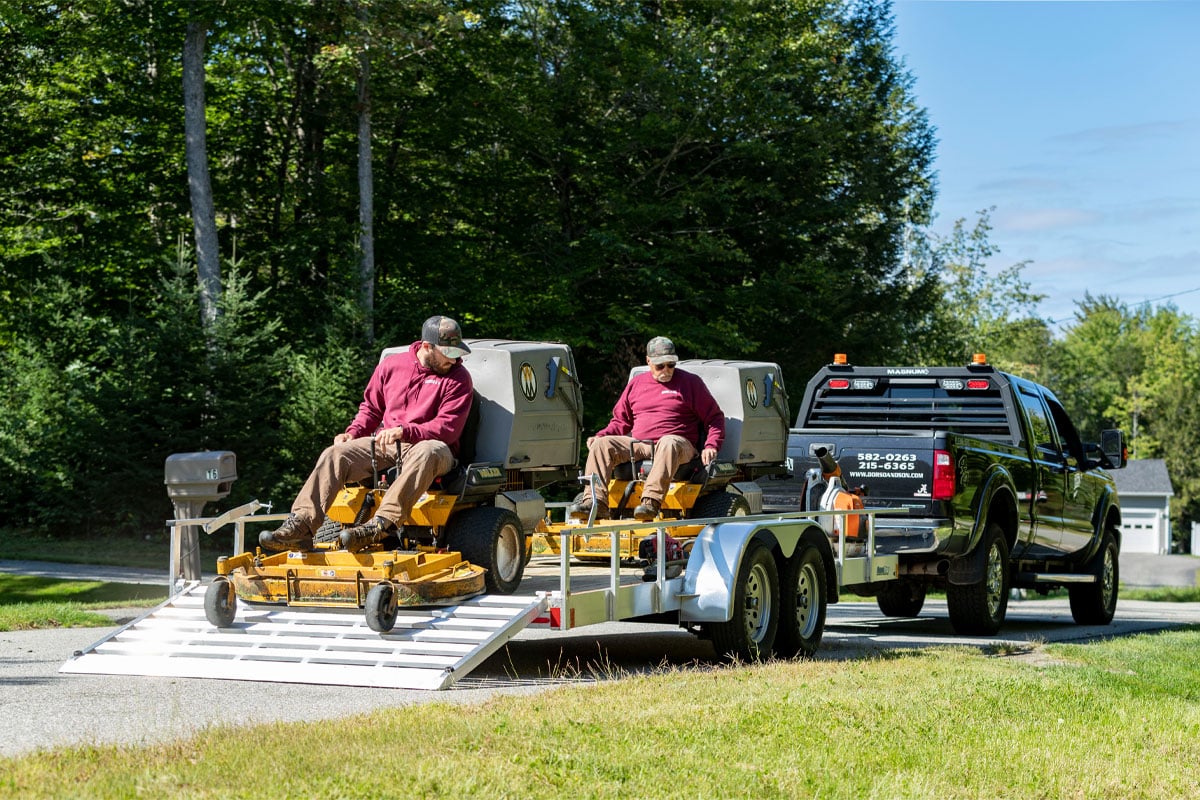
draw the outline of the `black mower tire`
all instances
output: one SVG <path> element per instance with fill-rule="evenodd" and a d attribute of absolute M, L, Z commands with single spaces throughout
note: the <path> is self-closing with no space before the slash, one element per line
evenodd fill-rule
<path fill-rule="evenodd" d="M 782 658 L 812 658 L 818 648 L 823 634 L 828 602 L 827 575 L 821 554 L 817 547 L 805 541 L 800 541 L 791 557 L 785 563 L 781 576 L 781 607 L 780 620 L 774 647 L 776 655 Z"/>
<path fill-rule="evenodd" d="M 511 510 L 490 506 L 481 506 L 463 510 L 453 515 L 447 527 L 447 547 L 451 550 L 459 551 L 465 561 L 485 569 L 485 588 L 488 593 L 509 595 L 516 590 L 522 580 L 526 559 L 525 533 L 519 519 Z"/>
<path fill-rule="evenodd" d="M 731 618 L 728 622 L 709 623 L 708 627 L 715 650 L 722 657 L 748 662 L 766 660 L 773 651 L 780 619 L 780 586 L 778 569 L 770 550 L 762 542 L 754 541 L 749 544 L 739 566 L 735 582 Z"/>
<path fill-rule="evenodd" d="M 365 618 L 368 626 L 371 630 L 381 633 L 388 633 L 393 629 L 398 613 L 395 588 L 386 581 L 381 581 L 373 586 L 368 592 L 364 604 Z"/>
<path fill-rule="evenodd" d="M 237 606 L 236 592 L 231 582 L 226 577 L 217 577 L 209 585 L 206 590 L 204 600 L 204 609 L 207 620 L 217 628 L 227 628 L 232 627 L 236 614 Z"/>
<path fill-rule="evenodd" d="M 886 583 L 881 587 L 876 599 L 880 612 L 889 617 L 914 617 L 918 616 L 923 607 L 926 597 L 926 585 L 915 581 L 902 579 Z"/>
<path fill-rule="evenodd" d="M 957 634 L 964 635 L 993 635 L 998 632 L 1005 618 L 1010 588 L 1009 549 L 1000 526 L 989 522 L 976 553 L 972 556 L 977 559 L 981 578 L 969 584 L 958 584 L 950 583 L 947 587 L 947 601 L 951 624 Z"/>
<path fill-rule="evenodd" d="M 323 523 L 313 535 L 313 540 L 316 544 L 332 542 L 340 542 L 340 535 L 342 531 L 346 526 L 340 523 L 326 517 Z"/>
<path fill-rule="evenodd" d="M 1070 605 L 1074 621 L 1081 625 L 1109 625 L 1114 617 L 1117 604 L 1119 587 L 1119 552 L 1115 534 L 1110 530 L 1106 530 L 1102 539 L 1100 549 L 1093 557 L 1088 569 L 1096 578 L 1096 582 L 1091 584 L 1073 584 L 1068 587 Z"/>
<path fill-rule="evenodd" d="M 693 506 L 689 515 L 692 518 L 712 518 L 746 516 L 751 513 L 749 503 L 742 495 L 727 491 L 716 491 L 698 498 Z"/>

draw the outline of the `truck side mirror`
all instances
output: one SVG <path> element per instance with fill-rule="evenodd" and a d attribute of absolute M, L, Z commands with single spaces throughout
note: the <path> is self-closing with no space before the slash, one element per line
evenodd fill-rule
<path fill-rule="evenodd" d="M 1111 468 L 1123 468 L 1127 462 L 1127 456 L 1123 434 L 1120 429 L 1108 429 L 1101 432 L 1101 450 L 1108 461 Z"/>

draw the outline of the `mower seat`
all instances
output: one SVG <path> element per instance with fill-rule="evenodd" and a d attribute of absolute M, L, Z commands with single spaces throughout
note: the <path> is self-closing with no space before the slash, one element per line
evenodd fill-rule
<path fill-rule="evenodd" d="M 646 480 L 653 466 L 653 459 L 643 459 L 619 464 L 615 467 L 613 475 L 614 479 L 627 481 L 638 480 Z M 705 483 L 705 467 L 699 456 L 679 466 L 672 478 L 673 482 Z"/>

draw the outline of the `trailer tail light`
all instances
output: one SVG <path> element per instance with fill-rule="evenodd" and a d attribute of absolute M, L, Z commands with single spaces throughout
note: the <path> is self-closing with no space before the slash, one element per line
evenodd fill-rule
<path fill-rule="evenodd" d="M 943 450 L 935 450 L 933 461 L 933 479 L 932 500 L 949 500 L 953 498 L 956 488 L 954 466 L 949 451 Z"/>
<path fill-rule="evenodd" d="M 837 389 L 841 390 L 848 389 L 850 385 L 850 381 L 848 379 L 840 378 L 830 379 L 826 384 L 829 389 Z"/>

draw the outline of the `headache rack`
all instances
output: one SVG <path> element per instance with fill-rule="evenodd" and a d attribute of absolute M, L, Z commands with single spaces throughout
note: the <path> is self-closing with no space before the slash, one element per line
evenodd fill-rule
<path fill-rule="evenodd" d="M 927 370 L 929 374 L 899 377 L 887 374 L 887 368 L 833 368 L 820 371 L 808 384 L 797 427 L 866 430 L 878 429 L 923 431 L 938 430 L 1006 440 L 1011 440 L 1019 426 L 1010 404 L 1005 401 L 1006 381 L 1002 373 L 991 371 L 982 376 L 974 370 L 952 369 Z"/>

